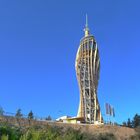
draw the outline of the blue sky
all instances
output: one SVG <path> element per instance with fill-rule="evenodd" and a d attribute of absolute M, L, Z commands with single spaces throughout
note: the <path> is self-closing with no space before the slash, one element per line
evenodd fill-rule
<path fill-rule="evenodd" d="M 68 1 L 64 0 L 26 0 L 22 1 L 16 0 L 1 0 L 0 3 L 0 104 L 4 109 L 6 111 L 15 113 L 18 108 L 21 108 L 23 113 L 26 114 L 32 109 L 35 115 L 44 117 L 50 114 L 54 119 L 62 115 L 68 115 L 75 116 L 77 113 L 79 101 L 79 92 L 75 70 L 75 59 L 80 40 L 84 34 L 83 29 L 85 25 L 85 15 L 88 14 L 89 20 L 89 27 L 91 32 L 95 37 L 99 48 L 101 63 L 101 68 L 98 92 L 99 101 L 104 115 L 104 106 L 105 102 L 108 102 L 114 106 L 116 114 L 116 121 L 120 123 L 129 117 L 132 118 L 136 112 L 140 114 L 140 73 L 140 10 L 139 8 L 140 4 L 139 0 L 105 0 L 72 0 Z"/>

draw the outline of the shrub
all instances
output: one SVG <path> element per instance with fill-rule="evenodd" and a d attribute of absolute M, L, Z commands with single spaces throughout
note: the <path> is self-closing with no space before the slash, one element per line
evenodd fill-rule
<path fill-rule="evenodd" d="M 103 133 L 105 134 L 101 134 L 98 136 L 98 140 L 116 140 L 116 137 L 111 133 Z"/>
<path fill-rule="evenodd" d="M 6 136 L 7 135 L 2 135 L 0 139 L 3 140 L 8 140 L 8 135 Z"/>
<path fill-rule="evenodd" d="M 0 138 L 3 139 L 1 138 L 6 139 L 6 135 L 8 138 L 8 140 L 19 140 L 20 136 L 21 136 L 21 132 L 20 129 L 19 129 L 15 127 L 4 126 L 0 126 Z"/>
<path fill-rule="evenodd" d="M 131 136 L 129 140 L 140 140 L 140 134 L 136 134 L 136 135 Z"/>

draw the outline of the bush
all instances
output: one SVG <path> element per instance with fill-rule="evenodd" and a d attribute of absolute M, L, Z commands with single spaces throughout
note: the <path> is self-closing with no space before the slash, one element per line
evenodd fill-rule
<path fill-rule="evenodd" d="M 21 132 L 20 129 L 19 129 L 15 127 L 11 128 L 13 127 L 5 126 L 0 126 L 0 138 L 6 140 L 6 137 L 8 137 L 8 140 L 19 140 L 20 136 L 21 136 Z"/>
<path fill-rule="evenodd" d="M 70 128 L 64 131 L 62 131 L 64 130 L 58 127 L 51 127 L 49 126 L 44 128 L 38 129 L 34 128 L 30 128 L 21 136 L 20 140 L 92 140 L 94 139 L 89 139 L 89 136 L 85 134 L 80 132 L 79 130 L 75 130 Z"/>
<path fill-rule="evenodd" d="M 2 135 L 1 138 L 1 140 L 8 140 L 8 135 L 6 136 L 7 135 Z"/>
<path fill-rule="evenodd" d="M 105 134 L 101 134 L 98 136 L 98 140 L 116 140 L 116 137 L 111 133 L 103 133 Z"/>
<path fill-rule="evenodd" d="M 131 136 L 129 140 L 140 140 L 140 134 L 136 134 L 136 135 Z"/>

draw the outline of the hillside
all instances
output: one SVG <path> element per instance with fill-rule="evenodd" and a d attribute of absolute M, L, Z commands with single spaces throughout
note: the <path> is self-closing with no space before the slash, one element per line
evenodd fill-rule
<path fill-rule="evenodd" d="M 70 127 L 74 129 L 79 130 L 82 132 L 84 132 L 94 135 L 99 134 L 103 134 L 107 133 L 110 134 L 114 134 L 115 136 L 118 140 L 122 140 L 127 139 L 133 135 L 136 135 L 136 131 L 133 129 L 125 127 L 118 126 L 104 125 L 99 126 L 91 125 L 86 125 L 70 124 L 64 124 L 60 123 L 55 125 L 57 125 L 57 126 L 66 128 Z"/>
<path fill-rule="evenodd" d="M 70 128 L 75 131 L 81 134 L 86 134 L 87 137 L 91 136 L 90 137 L 90 138 L 86 140 L 95 140 L 92 138 L 97 138 L 98 140 L 98 136 L 101 136 L 102 138 L 101 140 L 103 139 L 108 140 L 115 140 L 113 139 L 122 140 L 139 140 L 140 137 L 137 137 L 136 139 L 137 132 L 133 129 L 125 127 L 117 126 L 103 125 L 97 126 L 93 125 L 81 124 L 70 124 L 62 123 L 47 121 L 43 121 L 31 120 L 30 123 L 28 119 L 18 119 L 14 117 L 1 117 L 0 120 L 0 124 L 3 125 L 1 124 L 19 127 L 23 129 L 25 130 L 23 131 L 29 130 L 29 128 L 31 128 L 35 127 L 40 128 L 36 131 L 44 129 L 42 130 L 44 131 L 45 129 L 46 133 L 49 125 L 49 128 L 56 128 L 54 129 L 61 132 L 58 133 L 62 133 L 64 135 L 68 132 Z M 136 137 L 132 139 L 129 138 L 133 136 L 134 137 Z M 76 138 L 75 140 L 77 140 Z"/>

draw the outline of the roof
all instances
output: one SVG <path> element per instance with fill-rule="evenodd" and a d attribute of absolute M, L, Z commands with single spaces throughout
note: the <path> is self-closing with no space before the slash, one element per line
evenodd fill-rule
<path fill-rule="evenodd" d="M 71 120 L 84 121 L 85 120 L 84 117 L 72 117 L 70 118 L 65 119 L 67 120 Z"/>

